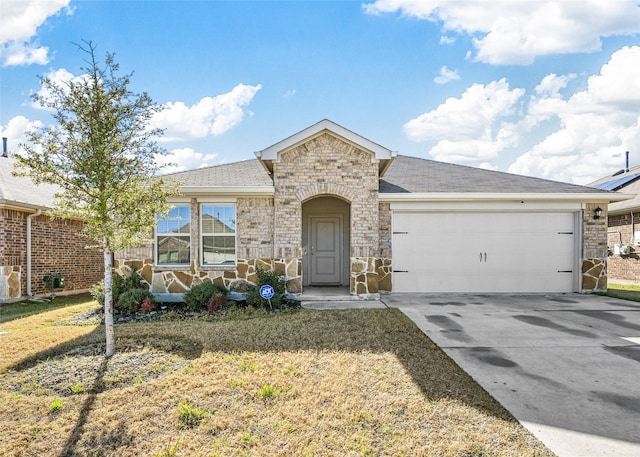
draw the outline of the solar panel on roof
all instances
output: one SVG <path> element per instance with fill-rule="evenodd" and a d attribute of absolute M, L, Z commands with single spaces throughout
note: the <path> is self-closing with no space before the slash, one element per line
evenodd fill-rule
<path fill-rule="evenodd" d="M 629 175 L 619 178 L 613 180 L 605 181 L 605 182 L 593 185 L 592 187 L 597 188 L 603 190 L 615 190 L 632 181 L 639 177 L 640 177 L 640 172 L 635 174 Z"/>

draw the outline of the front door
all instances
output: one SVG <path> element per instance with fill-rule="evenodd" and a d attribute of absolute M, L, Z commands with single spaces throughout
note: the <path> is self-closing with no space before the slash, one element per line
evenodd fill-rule
<path fill-rule="evenodd" d="M 310 260 L 310 276 L 312 285 L 340 285 L 341 281 L 341 250 L 342 218 L 338 216 L 312 216 L 310 219 Z"/>

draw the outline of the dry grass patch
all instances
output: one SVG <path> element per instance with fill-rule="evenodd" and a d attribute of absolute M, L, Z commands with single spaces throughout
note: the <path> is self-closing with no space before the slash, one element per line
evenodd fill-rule
<path fill-rule="evenodd" d="M 57 380 L 58 384 L 75 384 L 73 365 L 81 366 L 80 356 L 101 341 L 102 329 L 74 340 L 75 350 L 63 344 L 58 351 L 48 341 L 39 348 L 50 360 L 35 358 L 8 365 L 0 377 L 0 399 L 5 413 L 0 418 L 0 429 L 11 431 L 0 443 L 0 455 L 228 456 L 233 455 L 277 456 L 403 456 L 552 456 L 548 451 L 460 369 L 398 310 L 313 311 L 308 310 L 243 320 L 207 322 L 196 319 L 120 325 L 116 327 L 119 357 L 137 362 L 101 361 L 93 370 L 85 392 L 72 395 L 52 386 L 40 386 L 40 391 L 18 388 L 34 373 L 51 363 L 68 367 L 69 377 Z M 158 362 L 163 375 L 148 377 L 139 375 Z M 15 333 L 0 336 L 0 343 L 19 336 Z M 25 360 L 23 356 L 11 354 L 12 361 Z M 119 378 L 107 387 L 108 376 Z M 59 328 L 72 332 L 73 326 Z"/>

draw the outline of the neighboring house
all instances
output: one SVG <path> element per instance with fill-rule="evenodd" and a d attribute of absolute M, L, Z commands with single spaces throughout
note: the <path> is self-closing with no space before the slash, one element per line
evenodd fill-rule
<path fill-rule="evenodd" d="M 181 194 L 167 218 L 159 221 L 154 246 L 117 254 L 116 269 L 124 274 L 131 266 L 138 269 L 156 293 L 183 293 L 193 285 L 209 280 L 241 293 L 256 280 L 256 268 L 273 270 L 286 277 L 289 293 L 301 293 L 306 286 L 347 286 L 351 294 L 364 297 L 377 296 L 380 291 L 413 292 L 526 293 L 567 292 L 587 292 L 606 289 L 607 228 L 606 205 L 629 197 L 592 188 L 450 164 L 399 155 L 328 120 L 324 120 L 255 154 L 257 159 L 182 172 L 169 175 L 182 183 Z M 602 218 L 594 218 L 596 208 L 605 208 Z"/>
<path fill-rule="evenodd" d="M 60 219 L 52 220 L 46 212 L 54 206 L 53 196 L 58 189 L 54 186 L 42 184 L 37 186 L 29 179 L 12 176 L 15 160 L 7 155 L 6 150 L 0 158 L 0 303 L 8 303 L 32 296 L 48 296 L 51 292 L 50 285 L 42 280 L 52 272 L 60 272 L 64 280 L 64 291 L 56 290 L 56 294 L 85 291 L 103 278 L 103 255 L 99 250 L 85 248 L 91 241 L 81 235 L 82 223 L 76 220 Z"/>
<path fill-rule="evenodd" d="M 640 167 L 628 168 L 594 182 L 589 185 L 602 190 L 616 191 L 628 194 L 634 194 L 633 198 L 625 201 L 613 202 L 608 205 L 608 241 L 609 253 L 608 262 L 609 280 L 620 283 L 640 283 Z"/>

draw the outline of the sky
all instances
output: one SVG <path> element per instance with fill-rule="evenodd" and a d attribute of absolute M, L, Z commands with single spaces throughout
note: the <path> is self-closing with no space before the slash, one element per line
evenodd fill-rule
<path fill-rule="evenodd" d="M 632 167 L 640 165 L 640 0 L 496 0 L 224 1 L 0 0 L 0 134 L 8 139 L 10 153 L 19 150 L 27 131 L 54 124 L 52 113 L 33 103 L 32 96 L 41 90 L 39 77 L 46 76 L 60 82 L 82 77 L 85 56 L 76 45 L 91 40 L 100 59 L 113 52 L 122 74 L 133 73 L 130 89 L 137 93 L 146 92 L 165 109 L 153 118 L 150 127 L 166 129 L 158 143 L 170 153 L 159 160 L 173 163 L 165 173 L 256 158 L 254 154 L 326 118 L 399 154 L 579 184 L 585 184 L 624 168 L 626 150 Z"/>

